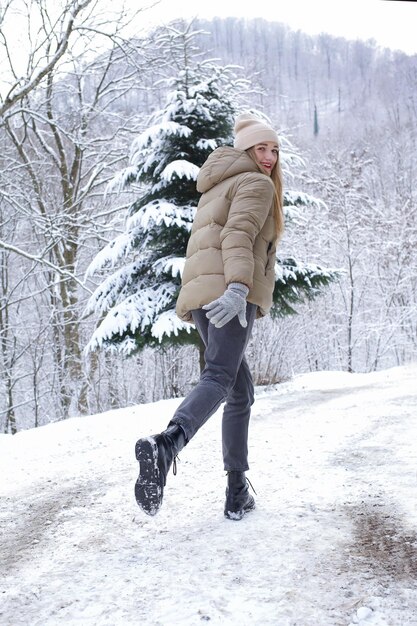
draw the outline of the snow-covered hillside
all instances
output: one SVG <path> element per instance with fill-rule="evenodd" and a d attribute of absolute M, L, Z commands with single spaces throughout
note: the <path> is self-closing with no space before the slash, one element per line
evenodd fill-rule
<path fill-rule="evenodd" d="M 84 418 L 77 418 L 0 438 L 2 502 L 0 625 L 5 626 L 53 626 L 57 624 L 91 626 L 158 626 L 210 624 L 257 626 L 417 625 L 417 364 L 370 374 L 324 372 L 300 376 L 288 383 L 258 391 L 251 424 L 250 454 L 251 469 L 248 475 L 256 490 L 257 509 L 238 523 L 223 518 L 225 478 L 220 455 L 220 410 L 181 453 L 177 476 L 169 475 L 164 504 L 156 518 L 146 517 L 137 506 L 132 491 L 138 471 L 133 449 L 137 437 L 163 429 L 180 400 L 162 401 Z"/>

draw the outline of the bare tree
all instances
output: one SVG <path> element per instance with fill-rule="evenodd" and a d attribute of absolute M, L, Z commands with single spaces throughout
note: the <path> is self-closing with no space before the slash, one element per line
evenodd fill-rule
<path fill-rule="evenodd" d="M 30 94 L 54 69 L 67 53 L 71 40 L 85 23 L 82 14 L 98 3 L 93 0 L 74 0 L 64 3 L 56 3 L 51 15 L 52 4 L 44 0 L 27 3 L 8 0 L 0 10 L 0 37 L 2 54 L 0 58 L 5 72 L 9 80 L 8 88 L 0 103 L 0 117 Z M 13 43 L 12 30 L 14 21 L 17 16 L 27 20 L 27 31 L 31 39 L 34 34 L 34 29 L 30 24 L 34 22 L 38 30 L 25 60 L 26 72 L 22 76 L 15 60 L 17 49 Z M 26 14 L 22 13 L 26 8 Z"/>
<path fill-rule="evenodd" d="M 1 42 L 8 65 L 9 89 L 2 103 L 0 122 L 5 146 L 0 167 L 1 197 L 7 215 L 15 214 L 20 221 L 23 241 L 10 232 L 7 240 L 0 238 L 0 247 L 9 258 L 12 253 L 28 261 L 32 272 L 42 267 L 40 293 L 48 295 L 50 345 L 55 367 L 61 416 L 88 412 L 88 377 L 84 372 L 82 352 L 83 346 L 79 302 L 89 290 L 76 278 L 84 247 L 97 238 L 95 208 L 102 203 L 103 190 L 115 164 L 125 156 L 121 148 L 130 133 L 137 132 L 140 118 L 130 102 L 131 93 L 138 90 L 138 76 L 157 60 L 159 52 L 152 58 L 143 41 L 123 38 L 123 31 L 132 17 L 122 10 L 115 20 L 108 22 L 100 11 L 100 1 L 68 2 L 58 6 L 46 0 L 39 0 L 29 5 L 24 3 L 29 34 L 34 20 L 38 28 L 27 53 L 25 78 L 20 80 L 13 60 L 12 45 L 6 19 L 12 15 L 13 3 L 7 3 L 1 15 Z"/>

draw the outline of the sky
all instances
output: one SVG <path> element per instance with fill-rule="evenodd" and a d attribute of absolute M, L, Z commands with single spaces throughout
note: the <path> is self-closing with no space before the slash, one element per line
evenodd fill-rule
<path fill-rule="evenodd" d="M 197 2 L 193 0 L 160 0 L 141 17 L 154 24 L 168 21 L 180 17 L 185 19 L 195 17 L 208 18 L 233 16 L 251 18 L 259 17 L 273 21 L 285 23 L 295 30 L 299 29 L 309 34 L 317 34 L 324 32 L 349 39 L 373 39 L 383 47 L 401 50 L 409 54 L 417 54 L 417 40 L 415 28 L 417 21 L 417 3 L 403 0 L 276 0 L 272 3 L 243 2 L 242 0 L 211 0 L 204 2 Z M 144 2 L 142 6 L 150 6 L 149 2 Z"/>
<path fill-rule="evenodd" d="M 417 54 L 417 38 L 414 33 L 417 20 L 417 3 L 404 0 L 276 0 L 271 4 L 253 2 L 249 3 L 238 0 L 210 0 L 205 2 L 190 0 L 123 0 L 130 14 L 138 13 L 124 32 L 125 36 L 145 34 L 150 28 L 167 23 L 176 18 L 190 20 L 195 17 L 206 18 L 235 16 L 249 19 L 257 17 L 287 24 L 291 28 L 313 35 L 323 32 L 348 39 L 375 40 L 378 46 L 401 50 L 408 54 Z M 26 75 L 29 50 L 33 40 L 41 44 L 36 11 L 23 0 L 13 0 L 6 21 L 2 25 L 16 74 Z M 96 9 L 103 18 L 111 23 L 122 4 L 109 0 L 100 0 Z M 9 62 L 5 51 L 0 44 L 0 91 L 8 92 L 10 79 L 7 73 Z M 61 5 L 53 0 L 49 0 L 52 7 L 49 16 L 53 14 L 54 7 L 58 11 Z M 40 57 L 43 53 L 42 44 L 36 56 Z"/>
<path fill-rule="evenodd" d="M 0 624 L 18 626 L 196 626 L 207 623 L 211 626 L 393 626 L 416 624 L 417 513 L 416 494 L 417 441 L 416 388 L 417 364 L 367 374 L 328 371 L 304 374 L 282 384 L 257 389 L 250 427 L 248 476 L 255 490 L 256 508 L 240 521 L 227 520 L 223 513 L 226 479 L 221 456 L 221 407 L 180 453 L 175 476 L 169 471 L 162 509 L 152 518 L 137 507 L 133 491 L 139 468 L 133 451 L 136 439 L 162 430 L 181 401 L 180 397 L 84 417 L 76 417 L 12 435 L 0 434 L 0 594 Z"/>

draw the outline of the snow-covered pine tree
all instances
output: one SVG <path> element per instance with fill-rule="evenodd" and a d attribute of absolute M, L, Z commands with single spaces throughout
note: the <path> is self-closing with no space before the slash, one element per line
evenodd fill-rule
<path fill-rule="evenodd" d="M 165 107 L 152 115 L 148 128 L 133 142 L 129 166 L 114 178 L 112 186 L 121 189 L 138 184 L 138 199 L 130 206 L 125 223 L 125 232 L 115 238 L 97 255 L 86 272 L 89 276 L 110 268 L 118 268 L 93 292 L 84 315 L 94 312 L 104 317 L 87 345 L 87 351 L 101 348 L 114 349 L 128 355 L 146 346 L 180 343 L 198 343 L 198 337 L 192 326 L 183 322 L 176 316 L 175 305 L 180 286 L 187 244 L 199 196 L 195 184 L 199 169 L 213 149 L 222 145 L 232 145 L 234 120 L 238 111 L 238 94 L 242 92 L 242 82 L 235 77 L 231 69 L 206 62 L 180 72 L 176 78 L 169 80 L 169 91 Z M 338 274 L 315 265 L 302 263 L 293 258 L 277 258 L 273 316 L 295 313 L 294 304 L 315 296 Z M 305 193 L 286 191 L 284 197 L 286 220 L 289 224 L 303 205 L 318 202 Z M 303 162 L 292 150 L 290 143 L 283 138 L 284 149 L 282 153 L 284 174 L 288 180 L 292 177 L 291 169 Z"/>

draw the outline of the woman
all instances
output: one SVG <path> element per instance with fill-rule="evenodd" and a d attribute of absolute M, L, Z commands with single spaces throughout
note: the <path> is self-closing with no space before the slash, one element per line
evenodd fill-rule
<path fill-rule="evenodd" d="M 159 434 L 139 440 L 136 444 L 136 457 L 140 465 L 140 472 L 135 487 L 136 500 L 145 513 L 153 516 L 160 508 L 168 472 L 177 455 L 221 404 L 225 402 L 222 423 L 222 442 L 224 465 L 227 475 L 226 499 L 224 513 L 229 519 L 240 519 L 256 505 L 249 493 L 245 473 L 248 469 L 248 429 L 251 407 L 254 400 L 253 382 L 244 354 L 256 318 L 267 314 L 270 309 L 275 281 L 275 257 L 276 243 L 283 231 L 282 186 L 278 138 L 276 132 L 258 117 L 246 112 L 236 119 L 234 147 L 222 147 L 215 149 L 202 166 L 197 179 L 197 189 L 201 195 L 187 248 L 186 260 L 176 311 L 180 318 L 195 325 L 205 345 L 205 366 L 198 383 L 178 407 L 166 430 Z"/>

